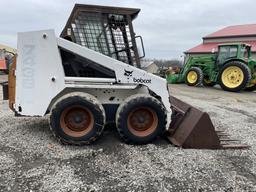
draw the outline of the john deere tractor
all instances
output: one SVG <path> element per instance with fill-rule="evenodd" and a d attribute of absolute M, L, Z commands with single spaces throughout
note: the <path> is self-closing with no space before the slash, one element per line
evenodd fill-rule
<path fill-rule="evenodd" d="M 241 43 L 233 43 L 231 44 L 222 44 L 218 46 L 218 52 L 216 53 L 192 56 L 189 56 L 186 60 L 184 67 L 182 69 L 172 68 L 168 70 L 167 77 L 167 81 L 170 83 L 185 83 L 190 86 L 198 86 L 202 84 L 206 86 L 213 86 L 219 84 L 223 90 L 235 92 L 238 92 L 244 89 L 248 91 L 256 90 L 256 61 L 251 59 L 251 46 L 247 44 Z"/>

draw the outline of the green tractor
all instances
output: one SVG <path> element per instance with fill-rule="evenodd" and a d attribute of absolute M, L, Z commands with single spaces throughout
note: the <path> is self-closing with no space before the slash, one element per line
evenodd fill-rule
<path fill-rule="evenodd" d="M 251 59 L 251 46 L 247 44 L 243 43 L 233 43 L 231 44 L 222 44 L 218 46 L 218 52 L 216 53 L 192 56 L 189 56 L 186 60 L 184 67 L 182 69 L 176 68 L 172 68 L 167 71 L 167 79 L 168 83 L 185 83 L 190 86 L 198 86 L 203 84 L 205 86 L 213 86 L 219 84 L 223 90 L 229 91 L 236 92 L 243 90 L 251 91 L 256 90 L 256 61 Z"/>

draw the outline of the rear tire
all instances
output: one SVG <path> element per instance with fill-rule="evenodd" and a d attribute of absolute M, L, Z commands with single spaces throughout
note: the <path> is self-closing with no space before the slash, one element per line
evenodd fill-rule
<path fill-rule="evenodd" d="M 192 68 L 188 70 L 186 74 L 185 81 L 188 86 L 200 86 L 203 82 L 203 73 L 201 69 L 197 67 L 192 67 Z"/>
<path fill-rule="evenodd" d="M 131 144 L 145 144 L 150 142 L 154 140 L 158 136 L 162 136 L 164 132 L 166 127 L 167 119 L 166 111 L 162 103 L 155 98 L 151 96 L 141 94 L 137 94 L 127 98 L 119 107 L 116 114 L 116 123 L 117 129 L 121 139 L 126 143 Z"/>
<path fill-rule="evenodd" d="M 241 62 L 237 61 L 233 61 L 224 65 L 219 74 L 219 83 L 222 89 L 226 91 L 237 92 L 238 92 L 246 88 L 246 86 L 250 80 L 251 78 L 251 72 L 248 66 L 245 64 Z"/>
<path fill-rule="evenodd" d="M 102 132 L 104 127 L 105 121 L 105 112 L 103 107 L 95 97 L 86 93 L 70 93 L 63 97 L 55 106 L 52 110 L 50 118 L 50 126 L 54 136 L 59 139 L 62 143 L 67 144 L 82 145 L 86 144 L 90 144 L 98 139 Z"/>

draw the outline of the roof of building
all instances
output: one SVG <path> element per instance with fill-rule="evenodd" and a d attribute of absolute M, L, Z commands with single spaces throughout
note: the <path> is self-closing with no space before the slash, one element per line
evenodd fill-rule
<path fill-rule="evenodd" d="M 213 43 L 204 43 L 203 45 L 203 43 L 186 51 L 185 53 L 211 53 L 214 48 L 216 51 L 219 44 L 223 44 L 223 42 L 215 42 Z M 256 41 L 244 41 L 241 43 L 245 43 L 251 45 L 251 48 L 252 52 L 256 52 Z"/>
<path fill-rule="evenodd" d="M 148 60 L 141 60 L 141 68 L 146 68 L 153 64 L 155 64 L 154 61 Z"/>
<path fill-rule="evenodd" d="M 252 36 L 256 36 L 256 24 L 249 24 L 245 25 L 241 25 L 229 26 L 217 31 L 206 36 L 202 39 L 222 38 L 227 37 L 237 37 Z"/>

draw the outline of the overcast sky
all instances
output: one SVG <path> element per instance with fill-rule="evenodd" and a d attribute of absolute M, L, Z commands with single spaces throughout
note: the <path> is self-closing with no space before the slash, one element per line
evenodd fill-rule
<path fill-rule="evenodd" d="M 35 0 L 1 0 L 0 23 L 0 43 L 16 47 L 17 36 L 15 35 L 19 32 L 53 28 L 56 32 L 56 36 L 60 34 L 68 18 L 75 3 L 94 4 L 114 6 L 120 6 L 136 8 L 140 8 L 141 11 L 134 23 L 135 33 L 143 36 L 146 51 L 146 58 L 161 58 L 165 59 L 180 58 L 184 51 L 202 42 L 202 37 L 219 29 L 229 25 L 246 24 L 256 23 L 256 0 L 250 0 L 175 0 L 103 0 Z"/>

